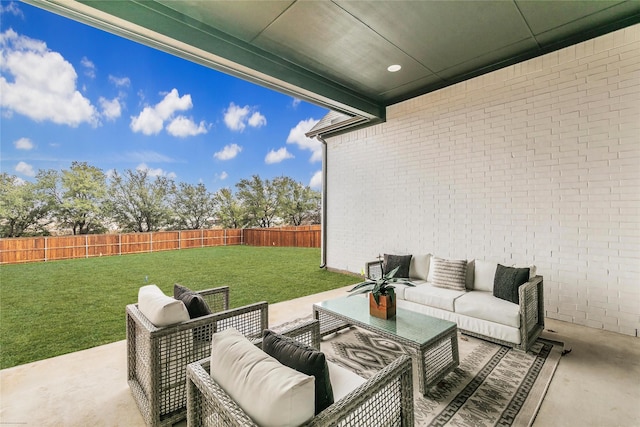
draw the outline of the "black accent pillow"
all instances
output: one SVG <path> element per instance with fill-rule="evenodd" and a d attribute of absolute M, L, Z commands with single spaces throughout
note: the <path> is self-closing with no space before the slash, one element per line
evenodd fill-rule
<path fill-rule="evenodd" d="M 185 305 L 189 313 L 191 319 L 211 314 L 211 311 L 203 297 L 199 294 L 190 290 L 190 289 L 179 284 L 174 284 L 174 298 L 182 301 Z"/>
<path fill-rule="evenodd" d="M 335 402 L 333 392 L 330 380 L 328 367 L 324 353 L 323 353 L 293 339 L 269 330 L 265 330 L 263 334 L 263 340 L 262 347 L 263 351 L 277 360 L 282 364 L 306 375 L 313 375 L 315 378 L 315 414 L 318 414 Z"/>
<path fill-rule="evenodd" d="M 394 276 L 394 278 L 409 278 L 410 264 L 413 255 L 398 255 L 384 254 L 383 272 L 386 274 L 390 272 L 397 267 L 400 267 Z"/>
<path fill-rule="evenodd" d="M 507 267 L 498 263 L 494 279 L 493 295 L 498 298 L 518 304 L 519 304 L 519 300 L 518 287 L 529 281 L 530 269 L 528 268 L 519 268 Z"/>

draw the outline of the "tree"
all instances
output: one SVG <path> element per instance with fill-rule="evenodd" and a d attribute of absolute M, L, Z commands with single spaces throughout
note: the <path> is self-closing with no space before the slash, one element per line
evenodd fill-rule
<path fill-rule="evenodd" d="M 244 210 L 240 203 L 234 196 L 232 192 L 229 188 L 221 188 L 214 196 L 215 205 L 216 205 L 217 218 L 219 225 L 223 228 L 243 228 L 246 224 L 245 218 L 246 218 Z"/>
<path fill-rule="evenodd" d="M 102 170 L 85 162 L 77 162 L 73 161 L 70 169 L 59 171 L 51 170 L 39 173 L 39 177 L 45 187 L 48 194 L 55 202 L 55 214 L 59 224 L 69 227 L 74 235 L 102 232 L 105 228 L 103 224 L 104 216 L 103 204 L 107 193 L 106 177 Z"/>
<path fill-rule="evenodd" d="M 248 226 L 256 226 L 264 228 L 273 226 L 279 212 L 278 207 L 279 197 L 276 186 L 269 180 L 263 180 L 257 175 L 253 175 L 251 180 L 243 179 L 236 184 L 236 188 L 238 189 L 237 196 L 246 213 Z"/>
<path fill-rule="evenodd" d="M 50 222 L 48 218 L 51 208 L 50 200 L 42 190 L 40 182 L 33 183 L 23 181 L 17 177 L 0 172 L 0 237 L 21 237 L 30 234 L 48 234 L 45 228 Z"/>
<path fill-rule="evenodd" d="M 279 177 L 274 179 L 274 185 L 277 189 L 279 197 L 279 210 L 282 217 L 287 223 L 296 226 L 307 224 L 319 223 L 321 198 L 320 193 L 296 181 L 289 177 Z"/>
<path fill-rule="evenodd" d="M 147 170 L 126 170 L 122 176 L 116 172 L 111 176 L 107 206 L 108 212 L 123 231 L 141 232 L 158 231 L 169 223 L 171 216 L 171 212 L 168 202 L 168 197 L 173 186 L 173 181 L 161 176 L 152 179 Z"/>
<path fill-rule="evenodd" d="M 209 228 L 212 224 L 215 211 L 215 201 L 213 196 L 202 183 L 195 185 L 184 183 L 179 183 L 179 186 L 173 188 L 173 195 L 172 206 L 175 217 L 175 226 L 179 229 L 194 229 Z"/>

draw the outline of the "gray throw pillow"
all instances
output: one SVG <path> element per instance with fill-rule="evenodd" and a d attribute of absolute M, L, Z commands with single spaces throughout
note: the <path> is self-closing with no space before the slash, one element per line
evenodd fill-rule
<path fill-rule="evenodd" d="M 496 270 L 494 280 L 493 295 L 498 298 L 518 304 L 519 304 L 519 297 L 518 288 L 529 280 L 530 268 L 518 268 L 508 267 L 498 264 Z"/>
<path fill-rule="evenodd" d="M 394 276 L 394 278 L 409 278 L 410 262 L 411 264 L 412 255 L 396 255 L 384 254 L 383 272 L 386 274 L 390 272 L 397 267 L 400 267 Z"/>
<path fill-rule="evenodd" d="M 199 294 L 190 290 L 190 289 L 179 284 L 174 284 L 174 298 L 182 301 L 185 305 L 189 313 L 191 319 L 211 314 L 211 311 L 203 297 Z"/>
<path fill-rule="evenodd" d="M 330 380 L 328 367 L 324 353 L 323 353 L 293 339 L 274 332 L 270 330 L 265 330 L 263 336 L 263 342 L 262 347 L 263 351 L 277 360 L 282 364 L 304 374 L 315 376 L 315 414 L 317 415 L 329 406 L 334 403 L 334 399 L 333 392 Z"/>

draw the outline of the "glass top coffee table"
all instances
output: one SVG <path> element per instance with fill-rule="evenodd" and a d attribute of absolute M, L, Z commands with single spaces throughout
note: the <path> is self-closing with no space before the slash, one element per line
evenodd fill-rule
<path fill-rule="evenodd" d="M 313 304 L 314 318 L 320 320 L 320 329 L 322 337 L 352 325 L 368 330 L 395 341 L 409 349 L 413 360 L 414 374 L 417 378 L 419 389 L 425 395 L 429 388 L 439 381 L 459 364 L 457 333 L 457 327 L 456 323 L 440 319 L 397 307 L 395 318 L 387 320 L 377 318 L 369 315 L 369 300 L 360 296 L 338 298 Z"/>

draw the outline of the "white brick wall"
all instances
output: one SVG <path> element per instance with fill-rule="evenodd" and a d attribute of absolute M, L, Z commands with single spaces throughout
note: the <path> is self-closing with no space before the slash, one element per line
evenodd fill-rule
<path fill-rule="evenodd" d="M 536 264 L 545 284 L 545 310 L 548 317 L 637 336 L 640 326 L 640 24 L 389 107 L 386 123 L 328 139 L 328 267 L 359 272 L 366 261 L 382 253 L 433 253 L 441 257 L 493 260 L 508 264 Z"/>

